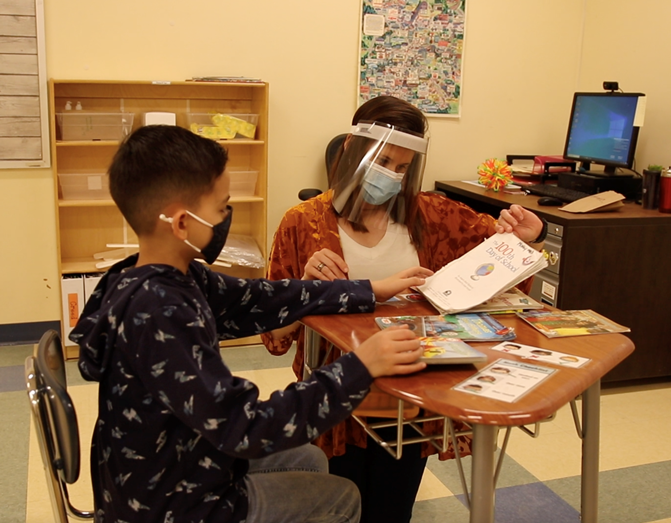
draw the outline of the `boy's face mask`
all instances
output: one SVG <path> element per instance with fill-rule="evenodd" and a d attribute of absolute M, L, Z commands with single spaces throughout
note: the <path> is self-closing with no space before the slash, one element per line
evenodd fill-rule
<path fill-rule="evenodd" d="M 400 193 L 402 187 L 403 173 L 397 173 L 382 166 L 375 163 L 370 163 L 368 169 L 362 182 L 362 197 L 368 203 L 374 205 L 381 205 Z"/>
<path fill-rule="evenodd" d="M 216 261 L 224 246 L 228 235 L 232 219 L 233 208 L 229 205 L 226 207 L 227 215 L 223 221 L 215 225 L 213 225 L 191 212 L 187 210 L 187 214 L 203 224 L 212 228 L 214 234 L 207 245 L 201 249 L 194 245 L 185 238 L 184 242 L 196 251 L 202 254 L 204 260 L 211 265 Z M 158 217 L 165 222 L 172 223 L 172 218 L 162 214 Z"/>

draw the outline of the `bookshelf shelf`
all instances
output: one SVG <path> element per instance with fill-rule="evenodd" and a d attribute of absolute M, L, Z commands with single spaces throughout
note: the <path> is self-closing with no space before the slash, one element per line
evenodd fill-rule
<path fill-rule="evenodd" d="M 252 236 L 266 258 L 268 94 L 268 83 L 171 82 L 165 85 L 137 81 L 49 80 L 49 86 L 50 124 L 51 128 L 57 233 L 58 261 L 59 272 L 63 276 L 91 273 L 102 273 L 105 269 L 97 269 L 94 254 L 110 250 L 106 244 L 137 243 L 137 237 L 125 222 L 112 199 L 63 199 L 60 176 L 79 174 L 105 174 L 120 143 L 120 140 L 62 140 L 55 115 L 64 111 L 68 101 L 73 106 L 80 101 L 84 111 L 103 113 L 133 113 L 133 130 L 142 125 L 144 112 L 170 112 L 175 114 L 177 125 L 189 129 L 188 113 L 259 114 L 255 139 L 238 139 L 217 141 L 229 152 L 229 170 L 258 172 L 256 188 L 253 196 L 233 197 L 230 202 L 234 209 L 234 219 L 230 233 Z M 262 277 L 265 270 L 235 267 L 229 268 L 212 267 L 238 277 Z M 64 342 L 68 331 L 62 322 Z"/>

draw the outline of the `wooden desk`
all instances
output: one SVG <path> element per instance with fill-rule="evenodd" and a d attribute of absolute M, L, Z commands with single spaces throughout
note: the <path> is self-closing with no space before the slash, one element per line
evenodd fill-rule
<path fill-rule="evenodd" d="M 550 340 L 512 314 L 497 316 L 501 323 L 515 328 L 518 342 L 592 359 L 580 369 L 561 368 L 517 401 L 507 403 L 452 390 L 453 386 L 469 377 L 487 364 L 448 366 L 437 365 L 409 376 L 379 378 L 374 381 L 380 389 L 394 396 L 446 417 L 467 422 L 473 426 L 471 497 L 470 523 L 492 523 L 494 519 L 494 458 L 496 430 L 499 426 L 521 426 L 543 420 L 582 393 L 583 423 L 581 518 L 583 522 L 596 523 L 598 510 L 600 379 L 633 351 L 634 345 L 627 337 L 617 334 L 586 336 Z M 374 313 L 364 314 L 305 317 L 302 321 L 305 325 L 344 351 L 354 350 L 364 341 L 379 330 L 374 321 L 375 316 L 420 315 L 437 314 L 428 303 L 405 303 L 400 305 L 390 304 L 379 305 Z M 488 354 L 488 362 L 498 359 L 521 360 L 516 355 L 489 350 L 496 343 L 477 343 L 477 348 Z M 306 347 L 306 358 L 310 358 L 314 348 Z M 311 336 L 312 341 L 318 346 L 317 336 Z"/>
<path fill-rule="evenodd" d="M 631 329 L 630 337 L 638 349 L 634 355 L 605 376 L 604 382 L 671 376 L 671 321 L 667 320 L 671 285 L 671 271 L 668 263 L 671 258 L 671 215 L 643 209 L 637 204 L 627 203 L 619 211 L 576 215 L 561 211 L 554 207 L 537 206 L 537 196 L 512 195 L 497 193 L 460 181 L 436 182 L 435 188 L 444 192 L 452 199 L 463 202 L 478 211 L 497 217 L 502 209 L 514 203 L 522 205 L 562 228 L 560 261 L 557 274 L 558 282 L 555 306 L 563 310 L 580 309 L 592 309 Z M 541 278 L 547 270 L 539 274 Z"/>

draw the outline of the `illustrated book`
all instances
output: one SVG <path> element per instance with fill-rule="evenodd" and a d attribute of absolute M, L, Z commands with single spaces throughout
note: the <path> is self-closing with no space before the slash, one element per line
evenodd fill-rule
<path fill-rule="evenodd" d="M 417 288 L 442 314 L 452 314 L 472 309 L 504 291 L 513 287 L 547 266 L 547 262 L 542 253 L 530 247 L 512 233 L 494 235 L 464 255 L 448 264 L 427 279 L 424 285 Z"/>
<path fill-rule="evenodd" d="M 443 336 L 432 337 L 420 337 L 420 342 L 424 351 L 420 359 L 428 364 L 456 364 L 482 362 L 487 361 L 487 356 L 469 345 L 460 339 Z"/>
<path fill-rule="evenodd" d="M 518 289 L 513 287 L 488 300 L 483 303 L 468 310 L 470 312 L 519 312 L 526 310 L 543 309 L 544 305 L 528 296 Z"/>
<path fill-rule="evenodd" d="M 485 313 L 463 313 L 463 314 L 439 316 L 407 316 L 381 317 L 375 318 L 377 325 L 382 329 L 395 325 L 407 325 L 419 337 L 440 337 L 457 338 L 463 341 L 507 341 L 515 339 L 514 329 L 504 326 L 490 315 Z"/>
<path fill-rule="evenodd" d="M 630 332 L 629 328 L 616 323 L 601 315 L 591 310 L 548 311 L 544 310 L 540 311 L 536 310 L 517 313 L 517 315 L 540 332 L 549 338 L 626 332 Z"/>

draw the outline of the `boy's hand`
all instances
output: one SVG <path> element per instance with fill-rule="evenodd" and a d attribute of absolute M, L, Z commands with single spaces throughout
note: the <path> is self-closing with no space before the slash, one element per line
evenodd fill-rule
<path fill-rule="evenodd" d="M 411 287 L 419 286 L 425 284 L 425 278 L 432 275 L 434 271 L 418 266 L 400 272 L 383 280 L 373 281 L 371 283 L 372 288 L 378 302 L 382 302 L 386 301 L 397 294 Z"/>
<path fill-rule="evenodd" d="M 344 260 L 339 255 L 328 249 L 325 248 L 313 254 L 306 264 L 302 280 L 313 280 L 332 281 L 336 279 L 347 279 L 348 266 Z"/>
<path fill-rule="evenodd" d="M 373 335 L 359 346 L 354 352 L 366 367 L 373 378 L 390 375 L 407 374 L 419 371 L 426 367 L 426 363 L 417 361 L 423 352 L 419 340 L 407 326 L 395 326 L 383 330 Z"/>

